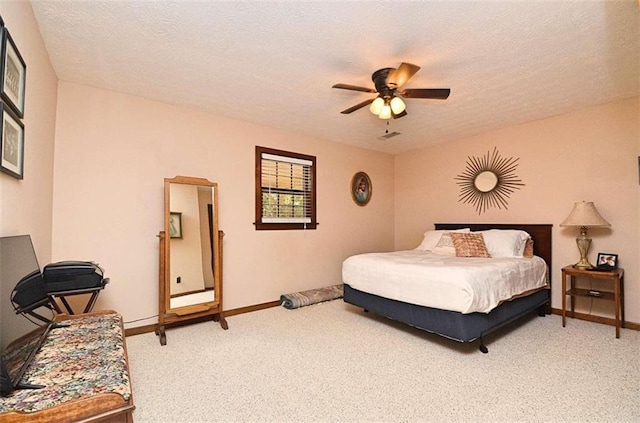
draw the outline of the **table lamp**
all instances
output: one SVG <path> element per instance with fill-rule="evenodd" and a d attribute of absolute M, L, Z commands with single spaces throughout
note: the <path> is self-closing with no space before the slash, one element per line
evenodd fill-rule
<path fill-rule="evenodd" d="M 587 228 L 598 228 L 611 226 L 598 212 L 593 202 L 587 202 L 584 201 L 575 203 L 570 215 L 559 225 L 562 227 L 580 227 L 580 236 L 576 238 L 577 246 L 581 257 L 579 262 L 574 265 L 574 267 L 583 268 L 589 268 L 594 266 L 588 261 L 588 255 L 592 240 L 587 237 Z"/>

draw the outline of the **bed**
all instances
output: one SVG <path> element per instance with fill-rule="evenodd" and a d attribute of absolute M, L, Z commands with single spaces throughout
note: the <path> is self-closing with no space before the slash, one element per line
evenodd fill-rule
<path fill-rule="evenodd" d="M 519 230 L 528 233 L 532 241 L 534 258 L 546 268 L 544 287 L 536 280 L 537 289 L 529 289 L 508 299 L 479 306 L 479 311 L 472 311 L 474 307 L 466 308 L 468 301 L 461 301 L 459 306 L 453 305 L 454 310 L 428 306 L 428 297 L 424 301 L 407 299 L 403 296 L 405 289 L 400 292 L 394 292 L 399 284 L 389 284 L 389 272 L 385 278 L 384 272 L 369 272 L 371 279 L 378 279 L 383 288 L 369 289 L 368 281 L 358 280 L 350 270 L 353 266 L 351 261 L 367 254 L 350 257 L 343 264 L 344 301 L 377 314 L 456 341 L 468 343 L 479 340 L 479 349 L 484 353 L 489 352 L 484 342 L 487 335 L 502 327 L 537 311 L 538 315 L 543 316 L 551 313 L 551 260 L 552 256 L 551 233 L 552 224 L 453 224 L 437 223 L 434 231 L 452 231 L 468 229 L 472 232 L 494 230 Z M 416 252 L 403 252 L 400 258 L 396 254 L 396 261 L 410 260 L 405 256 L 416 255 Z M 489 258 L 475 261 L 493 260 Z M 435 292 L 434 296 L 441 295 Z"/>

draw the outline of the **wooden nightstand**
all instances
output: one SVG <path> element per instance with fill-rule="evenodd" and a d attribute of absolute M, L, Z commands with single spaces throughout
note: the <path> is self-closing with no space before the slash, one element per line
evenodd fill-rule
<path fill-rule="evenodd" d="M 566 316 L 566 297 L 570 295 L 571 303 L 571 317 L 575 317 L 575 297 L 587 297 L 601 299 L 615 302 L 615 318 L 616 338 L 620 338 L 620 327 L 625 327 L 624 306 L 624 269 L 620 268 L 610 271 L 594 271 L 577 268 L 571 265 L 562 268 L 562 324 L 565 328 Z M 592 291 L 585 289 L 575 287 L 575 280 L 578 276 L 595 279 L 608 280 L 613 283 L 613 291 Z M 565 284 L 568 276 L 570 279 L 570 287 L 568 290 Z"/>

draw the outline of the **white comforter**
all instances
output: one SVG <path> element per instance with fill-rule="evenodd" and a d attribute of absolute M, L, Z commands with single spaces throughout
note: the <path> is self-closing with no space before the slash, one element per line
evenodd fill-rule
<path fill-rule="evenodd" d="M 385 253 L 372 253 L 353 256 L 348 258 L 342 263 L 342 281 L 355 289 L 382 297 L 419 305 L 464 313 L 482 312 L 487 313 L 500 303 L 526 292 L 546 285 L 546 263 L 540 257 L 526 258 L 462 258 L 439 255 L 427 251 L 410 250 Z"/>

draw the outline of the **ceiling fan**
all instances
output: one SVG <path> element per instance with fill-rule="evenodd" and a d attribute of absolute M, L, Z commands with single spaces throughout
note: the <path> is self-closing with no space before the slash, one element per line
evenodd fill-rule
<path fill-rule="evenodd" d="M 376 89 L 339 83 L 332 86 L 334 88 L 364 92 L 373 93 L 377 93 L 378 96 L 362 102 L 342 111 L 341 114 L 349 114 L 370 104 L 370 111 L 381 119 L 400 118 L 407 115 L 406 106 L 402 98 L 443 99 L 447 99 L 450 94 L 450 89 L 446 88 L 414 88 L 402 89 L 401 87 L 406 84 L 408 80 L 420 70 L 419 66 L 412 64 L 403 62 L 397 69 L 393 68 L 383 68 L 376 71 L 371 75 Z"/>

